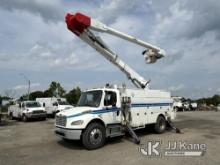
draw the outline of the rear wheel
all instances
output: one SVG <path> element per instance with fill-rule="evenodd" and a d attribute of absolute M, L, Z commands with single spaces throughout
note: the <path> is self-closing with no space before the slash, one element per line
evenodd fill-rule
<path fill-rule="evenodd" d="M 160 134 L 164 132 L 165 132 L 166 128 L 166 121 L 164 117 L 163 116 L 159 116 L 157 119 L 157 121 L 155 125 L 155 129 L 156 133 Z"/>
<path fill-rule="evenodd" d="M 99 148 L 103 146 L 105 142 L 105 137 L 106 139 L 105 135 L 106 135 L 105 131 L 105 127 L 99 123 L 91 123 L 86 129 L 83 133 L 82 136 L 82 142 L 85 147 L 90 150 Z"/>

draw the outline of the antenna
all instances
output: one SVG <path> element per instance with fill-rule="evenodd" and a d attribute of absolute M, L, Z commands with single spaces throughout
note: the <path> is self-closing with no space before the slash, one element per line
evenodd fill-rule
<path fill-rule="evenodd" d="M 28 100 L 29 100 L 30 92 L 30 87 L 31 81 L 22 73 L 18 74 L 23 77 L 28 83 L 28 93 L 27 91 L 28 96 Z"/>

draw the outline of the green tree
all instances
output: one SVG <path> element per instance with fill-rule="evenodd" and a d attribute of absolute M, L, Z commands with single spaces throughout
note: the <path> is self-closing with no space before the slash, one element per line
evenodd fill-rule
<path fill-rule="evenodd" d="M 77 88 L 74 88 L 65 95 L 65 97 L 69 103 L 73 105 L 76 104 L 77 104 L 78 101 L 81 94 L 81 89 L 79 87 L 75 87 Z"/>
<path fill-rule="evenodd" d="M 0 94 L 0 106 L 2 103 L 2 98 Z"/>
<path fill-rule="evenodd" d="M 64 96 L 66 91 L 64 89 L 60 84 L 61 83 L 57 82 L 53 81 L 54 82 L 51 82 L 49 89 L 45 90 L 44 93 L 44 97 L 55 97 L 59 96 L 62 97 Z"/>
<path fill-rule="evenodd" d="M 204 103 L 208 105 L 213 105 L 218 106 L 216 105 L 220 104 L 220 96 L 219 95 L 215 95 L 212 97 L 205 98 L 201 98 L 197 100 L 196 100 L 198 104 L 204 104 Z"/>
<path fill-rule="evenodd" d="M 36 98 L 40 98 L 44 97 L 44 92 L 40 91 L 33 91 L 35 92 L 31 92 L 29 98 L 31 100 L 35 100 Z"/>

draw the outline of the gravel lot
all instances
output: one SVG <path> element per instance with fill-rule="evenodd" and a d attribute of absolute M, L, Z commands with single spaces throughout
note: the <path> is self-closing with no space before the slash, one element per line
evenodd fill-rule
<path fill-rule="evenodd" d="M 89 151 L 83 148 L 83 147 L 79 141 L 75 141 L 67 142 L 62 140 L 54 134 L 53 130 L 54 128 L 54 119 L 47 119 L 47 121 L 33 121 L 25 123 L 16 121 L 11 121 L 1 125 L 0 128 L 0 165 L 36 165 L 42 164 L 43 165 L 51 164 L 55 165 L 78 164 L 87 164 L 91 165 L 104 164 L 127 164 L 125 165 L 134 164 L 154 164 L 152 163 L 160 164 L 173 165 L 178 164 L 191 165 L 213 164 L 220 165 L 220 155 L 219 157 L 220 149 L 220 112 L 180 112 L 177 117 L 176 124 L 184 133 L 182 134 L 177 134 L 171 131 L 159 135 L 154 133 L 150 127 L 149 128 L 137 131 L 138 136 L 140 136 L 143 144 L 149 140 L 158 139 L 162 141 L 162 146 L 166 144 L 170 140 L 186 141 L 192 143 L 205 143 L 207 147 L 207 151 L 203 157 L 152 157 L 150 158 L 141 154 L 139 150 L 139 146 L 132 143 L 130 138 L 128 136 L 124 138 L 116 138 L 108 140 L 106 144 L 103 148 L 97 150 Z"/>

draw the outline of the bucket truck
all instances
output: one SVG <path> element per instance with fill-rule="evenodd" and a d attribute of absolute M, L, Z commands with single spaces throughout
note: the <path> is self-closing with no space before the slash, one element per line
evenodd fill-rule
<path fill-rule="evenodd" d="M 121 87 L 108 84 L 104 87 L 86 90 L 82 93 L 77 106 L 67 111 L 65 110 L 57 114 L 56 113 L 55 127 L 56 125 L 55 133 L 64 139 L 81 140 L 84 145 L 87 149 L 95 149 L 103 146 L 107 137 L 124 136 L 125 132 L 129 132 L 136 143 L 141 142 L 133 130 L 144 128 L 146 125 L 150 124 L 154 125 L 155 131 L 158 133 L 162 133 L 166 130 L 167 122 L 175 119 L 175 112 L 172 106 L 173 101 L 169 92 L 158 90 L 152 90 L 148 88 L 149 81 L 146 80 L 119 58 L 119 56 L 108 47 L 99 36 L 94 35 L 94 31 L 112 35 L 146 48 L 143 53 L 146 63 L 153 63 L 165 56 L 165 51 L 159 48 L 132 36 L 128 35 L 109 27 L 108 26 L 81 13 L 77 13 L 75 14 L 66 14 L 66 21 L 68 29 L 86 43 L 96 50 L 105 58 L 121 70 L 136 87 L 135 89 L 130 89 L 123 85 Z"/>

